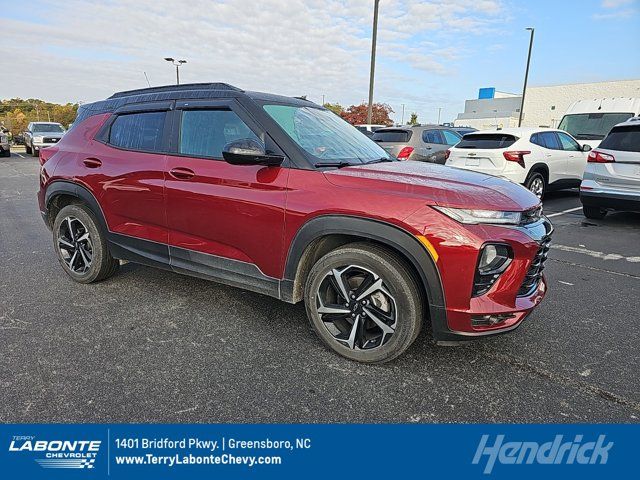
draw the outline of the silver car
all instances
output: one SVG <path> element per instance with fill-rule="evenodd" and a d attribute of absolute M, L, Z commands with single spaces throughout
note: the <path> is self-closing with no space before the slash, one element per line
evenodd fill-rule
<path fill-rule="evenodd" d="M 24 132 L 24 136 L 26 153 L 34 156 L 38 156 L 41 149 L 54 145 L 59 141 L 66 132 L 64 128 L 60 123 L 52 122 L 30 122 L 26 131 Z"/>
<path fill-rule="evenodd" d="M 380 145 L 385 151 L 401 160 L 416 160 L 444 164 L 446 159 L 445 153 L 447 149 L 461 140 L 462 136 L 451 128 L 435 125 L 420 125 L 416 126 L 379 128 L 373 135 L 372 139 Z"/>
<path fill-rule="evenodd" d="M 580 188 L 580 198 L 583 205 L 584 214 L 587 218 L 600 219 L 604 217 L 609 210 L 640 211 L 640 117 L 635 117 L 614 126 L 597 148 L 589 152 L 587 165 Z"/>

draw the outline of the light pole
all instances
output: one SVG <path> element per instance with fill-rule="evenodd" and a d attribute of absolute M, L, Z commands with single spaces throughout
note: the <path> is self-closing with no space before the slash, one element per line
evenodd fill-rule
<path fill-rule="evenodd" d="M 530 27 L 527 27 L 526 30 L 530 31 L 530 40 L 526 68 L 523 88 L 521 106 L 519 114 L 518 127 L 521 127 L 523 117 L 523 113 L 525 98 L 527 84 L 529 71 L 532 48 L 534 36 L 534 28 Z"/>
<path fill-rule="evenodd" d="M 440 125 L 440 123 L 442 107 L 438 107 L 438 117 L 437 124 Z"/>
<path fill-rule="evenodd" d="M 400 124 L 403 125 L 404 125 L 404 118 L 405 108 L 405 104 L 402 104 L 402 113 L 401 120 Z"/>
<path fill-rule="evenodd" d="M 176 68 L 176 84 L 178 85 L 180 84 L 179 77 L 179 67 L 183 64 L 188 62 L 185 60 L 176 60 L 170 57 L 166 57 L 163 59 L 173 64 Z"/>
<path fill-rule="evenodd" d="M 373 20 L 372 43 L 371 60 L 370 71 L 369 94 L 369 99 L 367 115 L 367 123 L 372 125 L 372 115 L 373 93 L 374 83 L 375 61 L 376 44 L 377 36 L 377 28 L 378 16 L 379 0 L 374 0 L 374 16 Z"/>

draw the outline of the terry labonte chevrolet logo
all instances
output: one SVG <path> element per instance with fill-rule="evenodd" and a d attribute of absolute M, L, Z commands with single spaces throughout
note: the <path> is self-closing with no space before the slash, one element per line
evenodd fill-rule
<path fill-rule="evenodd" d="M 9 446 L 9 452 L 14 452 L 18 454 L 31 454 L 34 461 L 44 468 L 79 469 L 94 468 L 95 461 L 101 445 L 101 441 L 97 440 L 38 440 L 33 436 L 13 436 Z"/>

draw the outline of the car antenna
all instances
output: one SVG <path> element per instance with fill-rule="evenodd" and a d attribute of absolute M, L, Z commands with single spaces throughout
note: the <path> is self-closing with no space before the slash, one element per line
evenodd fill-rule
<path fill-rule="evenodd" d="M 146 71 L 143 71 L 145 78 L 149 87 L 150 89 L 151 87 Z"/>

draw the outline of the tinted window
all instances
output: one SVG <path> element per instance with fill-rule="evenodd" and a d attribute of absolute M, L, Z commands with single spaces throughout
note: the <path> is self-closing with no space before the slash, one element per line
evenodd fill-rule
<path fill-rule="evenodd" d="M 65 130 L 61 125 L 57 124 L 34 124 L 33 129 L 33 133 L 63 133 Z"/>
<path fill-rule="evenodd" d="M 605 139 L 600 143 L 599 148 L 611 150 L 634 152 L 640 152 L 640 125 L 635 125 L 631 126 L 625 126 L 615 127 Z"/>
<path fill-rule="evenodd" d="M 565 115 L 557 128 L 566 131 L 571 134 L 574 138 L 581 140 L 598 139 L 603 139 L 613 126 L 626 120 L 633 116 L 632 113 L 587 113 L 583 114 L 575 114 Z"/>
<path fill-rule="evenodd" d="M 411 137 L 411 132 L 406 130 L 379 130 L 374 133 L 372 139 L 377 142 L 393 142 L 404 143 L 408 142 Z"/>
<path fill-rule="evenodd" d="M 362 132 L 367 132 L 367 128 L 363 126 L 356 126 L 356 130 L 357 129 Z"/>
<path fill-rule="evenodd" d="M 558 150 L 562 150 L 562 147 L 555 133 L 556 132 L 541 132 L 538 134 L 543 146 L 549 149 Z"/>
<path fill-rule="evenodd" d="M 509 147 L 518 140 L 515 136 L 507 134 L 466 134 L 456 146 L 456 148 L 477 149 L 500 149 Z"/>
<path fill-rule="evenodd" d="M 116 118 L 110 129 L 109 143 L 115 146 L 132 150 L 157 151 L 161 151 L 164 124 L 166 112 L 149 112 L 147 113 L 138 113 L 121 115 Z"/>
<path fill-rule="evenodd" d="M 229 110 L 188 110 L 182 112 L 179 153 L 196 156 L 222 158 L 222 151 L 228 143 L 235 140 L 248 138 L 256 140 L 260 140 L 236 114 Z"/>
<path fill-rule="evenodd" d="M 425 143 L 440 144 L 444 143 L 443 142 L 443 141 L 438 130 L 425 130 L 422 134 L 422 138 Z"/>
<path fill-rule="evenodd" d="M 578 143 L 574 140 L 568 135 L 562 132 L 556 132 L 560 140 L 563 150 L 572 151 L 580 151 L 581 149 Z"/>
<path fill-rule="evenodd" d="M 461 136 L 456 133 L 452 131 L 447 130 L 443 130 L 440 132 L 444 135 L 445 143 L 448 145 L 453 145 L 457 144 L 460 140 Z"/>

